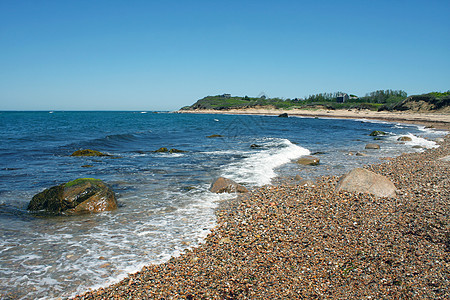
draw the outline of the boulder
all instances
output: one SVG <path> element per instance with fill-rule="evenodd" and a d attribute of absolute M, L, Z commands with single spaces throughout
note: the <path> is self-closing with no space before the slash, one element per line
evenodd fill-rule
<path fill-rule="evenodd" d="M 95 150 L 87 149 L 81 149 L 83 150 L 78 150 L 72 153 L 71 156 L 110 156 L 107 154 L 105 154 L 101 152 Z"/>
<path fill-rule="evenodd" d="M 110 211 L 117 208 L 117 202 L 114 192 L 102 181 L 98 179 L 88 178 L 80 178 L 61 185 L 55 186 L 35 195 L 30 202 L 27 209 L 33 211 L 38 211 L 43 210 L 47 212 L 56 213 L 74 214 L 79 213 L 90 213 L 106 211 Z"/>
<path fill-rule="evenodd" d="M 212 138 L 223 137 L 223 135 L 215 134 L 211 135 L 206 137 L 208 138 Z"/>
<path fill-rule="evenodd" d="M 296 161 L 298 164 L 307 165 L 318 165 L 320 161 L 320 159 L 318 158 L 313 156 L 307 155 L 308 156 L 303 156 Z"/>
<path fill-rule="evenodd" d="M 344 190 L 352 192 L 361 193 L 367 193 L 372 194 L 378 197 L 394 197 L 396 193 L 396 186 L 386 177 L 362 168 L 356 168 L 347 174 L 342 176 L 339 181 L 336 188 L 339 191 Z"/>
<path fill-rule="evenodd" d="M 232 180 L 223 177 L 219 177 L 210 187 L 210 191 L 214 193 L 245 193 L 249 192 L 248 189 Z"/>
<path fill-rule="evenodd" d="M 386 135 L 386 133 L 382 131 L 372 131 L 369 136 L 381 136 Z"/>
<path fill-rule="evenodd" d="M 366 144 L 365 149 L 380 149 L 380 145 L 376 144 Z"/>
<path fill-rule="evenodd" d="M 277 116 L 280 117 L 287 118 L 288 116 L 288 114 L 287 113 L 283 113 Z"/>
<path fill-rule="evenodd" d="M 397 141 L 412 141 L 412 138 L 407 136 L 402 136 L 398 138 Z"/>

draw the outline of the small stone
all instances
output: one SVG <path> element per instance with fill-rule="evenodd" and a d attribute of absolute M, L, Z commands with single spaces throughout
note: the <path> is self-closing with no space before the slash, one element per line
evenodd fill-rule
<path fill-rule="evenodd" d="M 224 244 L 231 243 L 231 240 L 227 237 L 223 237 L 225 238 L 221 238 L 219 241 L 219 244 Z"/>
<path fill-rule="evenodd" d="M 365 149 L 380 149 L 380 145 L 376 144 L 366 144 Z"/>
<path fill-rule="evenodd" d="M 412 141 L 412 138 L 407 136 L 403 136 L 401 137 L 400 137 L 396 140 L 399 141 Z"/>

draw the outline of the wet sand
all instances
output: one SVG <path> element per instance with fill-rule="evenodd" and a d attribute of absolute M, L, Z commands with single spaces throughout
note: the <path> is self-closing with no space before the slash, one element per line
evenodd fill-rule
<path fill-rule="evenodd" d="M 398 192 L 395 198 L 377 198 L 370 195 L 334 191 L 338 177 L 322 177 L 312 186 L 302 186 L 288 183 L 259 188 L 250 193 L 223 204 L 217 212 L 218 224 L 203 244 L 187 251 L 179 257 L 170 259 L 166 264 L 145 266 L 142 271 L 131 275 L 117 284 L 76 297 L 76 299 L 355 299 L 450 299 L 450 204 L 449 149 L 450 135 L 438 148 L 419 153 L 404 154 L 396 158 L 387 158 L 384 163 L 365 167 L 386 176 L 396 185 Z"/>
<path fill-rule="evenodd" d="M 366 110 L 332 110 L 316 109 L 312 110 L 300 109 L 285 110 L 279 109 L 253 108 L 246 109 L 214 110 L 177 111 L 183 113 L 221 114 L 235 114 L 258 115 L 278 115 L 284 113 L 292 116 L 311 117 L 324 117 L 331 118 L 354 119 L 373 119 L 392 122 L 419 124 L 439 129 L 450 131 L 450 114 L 446 113 L 435 113 L 395 112 L 381 112 Z"/>

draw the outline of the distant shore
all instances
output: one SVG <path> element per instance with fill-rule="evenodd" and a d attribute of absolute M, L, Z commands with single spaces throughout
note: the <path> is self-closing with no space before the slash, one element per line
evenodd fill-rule
<path fill-rule="evenodd" d="M 367 110 L 332 110 L 316 109 L 312 110 L 300 109 L 285 110 L 281 109 L 255 108 L 248 108 L 244 109 L 214 110 L 181 110 L 176 112 L 181 113 L 214 114 L 226 114 L 261 115 L 279 115 L 285 113 L 291 116 L 310 117 L 352 119 L 371 119 L 391 122 L 395 122 L 415 124 L 427 126 L 437 129 L 450 131 L 450 114 L 436 113 L 417 113 L 408 111 L 404 112 L 390 112 L 384 111 L 380 112 Z"/>

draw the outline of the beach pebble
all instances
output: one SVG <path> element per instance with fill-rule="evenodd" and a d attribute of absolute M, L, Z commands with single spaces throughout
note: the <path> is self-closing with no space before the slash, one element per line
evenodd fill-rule
<path fill-rule="evenodd" d="M 370 144 L 366 144 L 365 149 L 380 149 L 380 145 L 378 144 L 368 143 Z"/>

